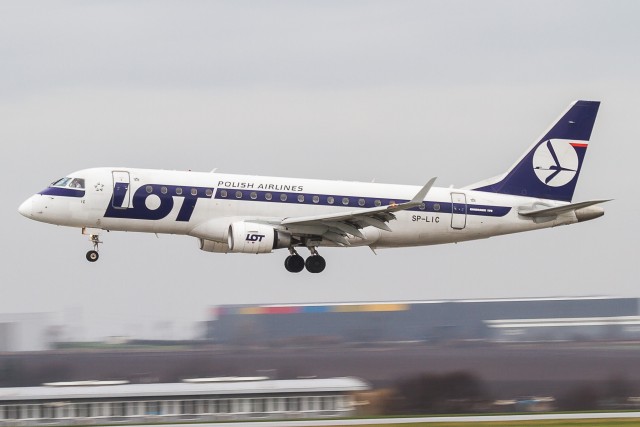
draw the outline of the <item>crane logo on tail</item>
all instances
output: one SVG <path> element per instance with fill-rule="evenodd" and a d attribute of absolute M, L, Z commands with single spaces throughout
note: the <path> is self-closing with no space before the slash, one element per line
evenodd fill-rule
<path fill-rule="evenodd" d="M 534 154 L 532 161 L 535 173 L 540 181 L 549 186 L 554 187 L 560 187 L 566 185 L 576 176 L 579 166 L 579 161 L 578 156 L 572 142 L 567 140 L 555 139 L 550 139 L 540 144 Z"/>

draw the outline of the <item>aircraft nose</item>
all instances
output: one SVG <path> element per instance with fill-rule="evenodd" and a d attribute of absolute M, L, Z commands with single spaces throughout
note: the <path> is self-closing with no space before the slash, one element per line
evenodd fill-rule
<path fill-rule="evenodd" d="M 28 218 L 32 218 L 33 210 L 33 202 L 32 198 L 30 198 L 25 201 L 19 206 L 18 211 L 20 214 Z"/>

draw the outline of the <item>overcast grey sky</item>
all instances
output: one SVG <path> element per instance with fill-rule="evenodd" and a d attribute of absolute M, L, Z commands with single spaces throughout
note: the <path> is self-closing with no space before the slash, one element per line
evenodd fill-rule
<path fill-rule="evenodd" d="M 169 338 L 193 336 L 192 322 L 208 318 L 207 307 L 218 304 L 356 301 L 604 295 L 638 296 L 637 245 L 639 240 L 637 170 L 639 150 L 638 99 L 640 92 L 640 2 L 625 1 L 153 1 L 6 1 L 0 3 L 0 136 L 4 149 L 0 171 L 4 194 L 0 218 L 3 239 L 1 312 L 54 312 L 60 322 L 80 321 L 84 326 L 71 329 L 69 338 L 86 339 L 125 334 L 158 338 L 160 322 L 174 322 Z M 290 274 L 283 269 L 284 251 L 262 256 L 209 254 L 199 251 L 195 238 L 121 233 L 104 234 L 100 261 L 90 265 L 83 256 L 91 246 L 79 230 L 32 222 L 16 213 L 19 203 L 57 178 L 87 167 L 124 166 L 225 172 L 422 185 L 434 175 L 439 186 L 462 186 L 503 172 L 575 98 L 603 101 L 574 201 L 614 197 L 602 219 L 574 226 L 453 245 L 379 251 L 377 258 L 366 248 L 323 250 L 328 266 L 324 274 Z"/>

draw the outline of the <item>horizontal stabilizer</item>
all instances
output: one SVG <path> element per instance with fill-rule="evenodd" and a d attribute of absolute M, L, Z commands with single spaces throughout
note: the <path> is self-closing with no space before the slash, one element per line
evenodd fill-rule
<path fill-rule="evenodd" d="M 590 206 L 607 202 L 612 199 L 607 199 L 605 200 L 596 200 L 570 204 L 556 207 L 539 209 L 535 210 L 526 210 L 526 209 L 518 211 L 518 214 L 522 216 L 534 218 L 556 216 L 565 213 L 578 210 L 583 209 Z"/>

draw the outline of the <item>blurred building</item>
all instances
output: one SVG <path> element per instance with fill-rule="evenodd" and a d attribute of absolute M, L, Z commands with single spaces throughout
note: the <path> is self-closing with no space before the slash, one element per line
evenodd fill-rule
<path fill-rule="evenodd" d="M 605 317 L 561 318 L 537 319 L 520 319 L 490 320 L 485 322 L 491 330 L 492 340 L 502 342 L 512 342 L 561 341 L 624 340 L 640 340 L 640 316 L 611 316 Z"/>
<path fill-rule="evenodd" d="M 369 390 L 369 385 L 360 379 L 347 377 L 342 378 L 271 380 L 260 377 L 226 377 L 186 380 L 180 383 L 129 384 L 125 381 L 91 381 L 51 383 L 36 387 L 0 388 L 0 426 L 31 426 L 41 424 L 57 424 L 68 425 L 181 422 L 230 421 L 231 420 L 342 417 L 354 415 L 356 408 L 354 392 Z"/>
<path fill-rule="evenodd" d="M 50 327 L 50 315 L 46 313 L 22 313 L 20 314 L 0 314 L 0 352 L 36 351 L 40 351 L 49 349 L 52 338 L 52 331 Z"/>
<path fill-rule="evenodd" d="M 446 340 L 490 340 L 503 341 L 601 339 L 640 339 L 639 298 L 582 297 L 571 298 L 496 299 L 360 303 L 277 305 L 226 305 L 213 308 L 207 330 L 207 337 L 217 343 L 246 344 L 356 342 L 388 342 L 411 341 L 434 342 Z"/>

